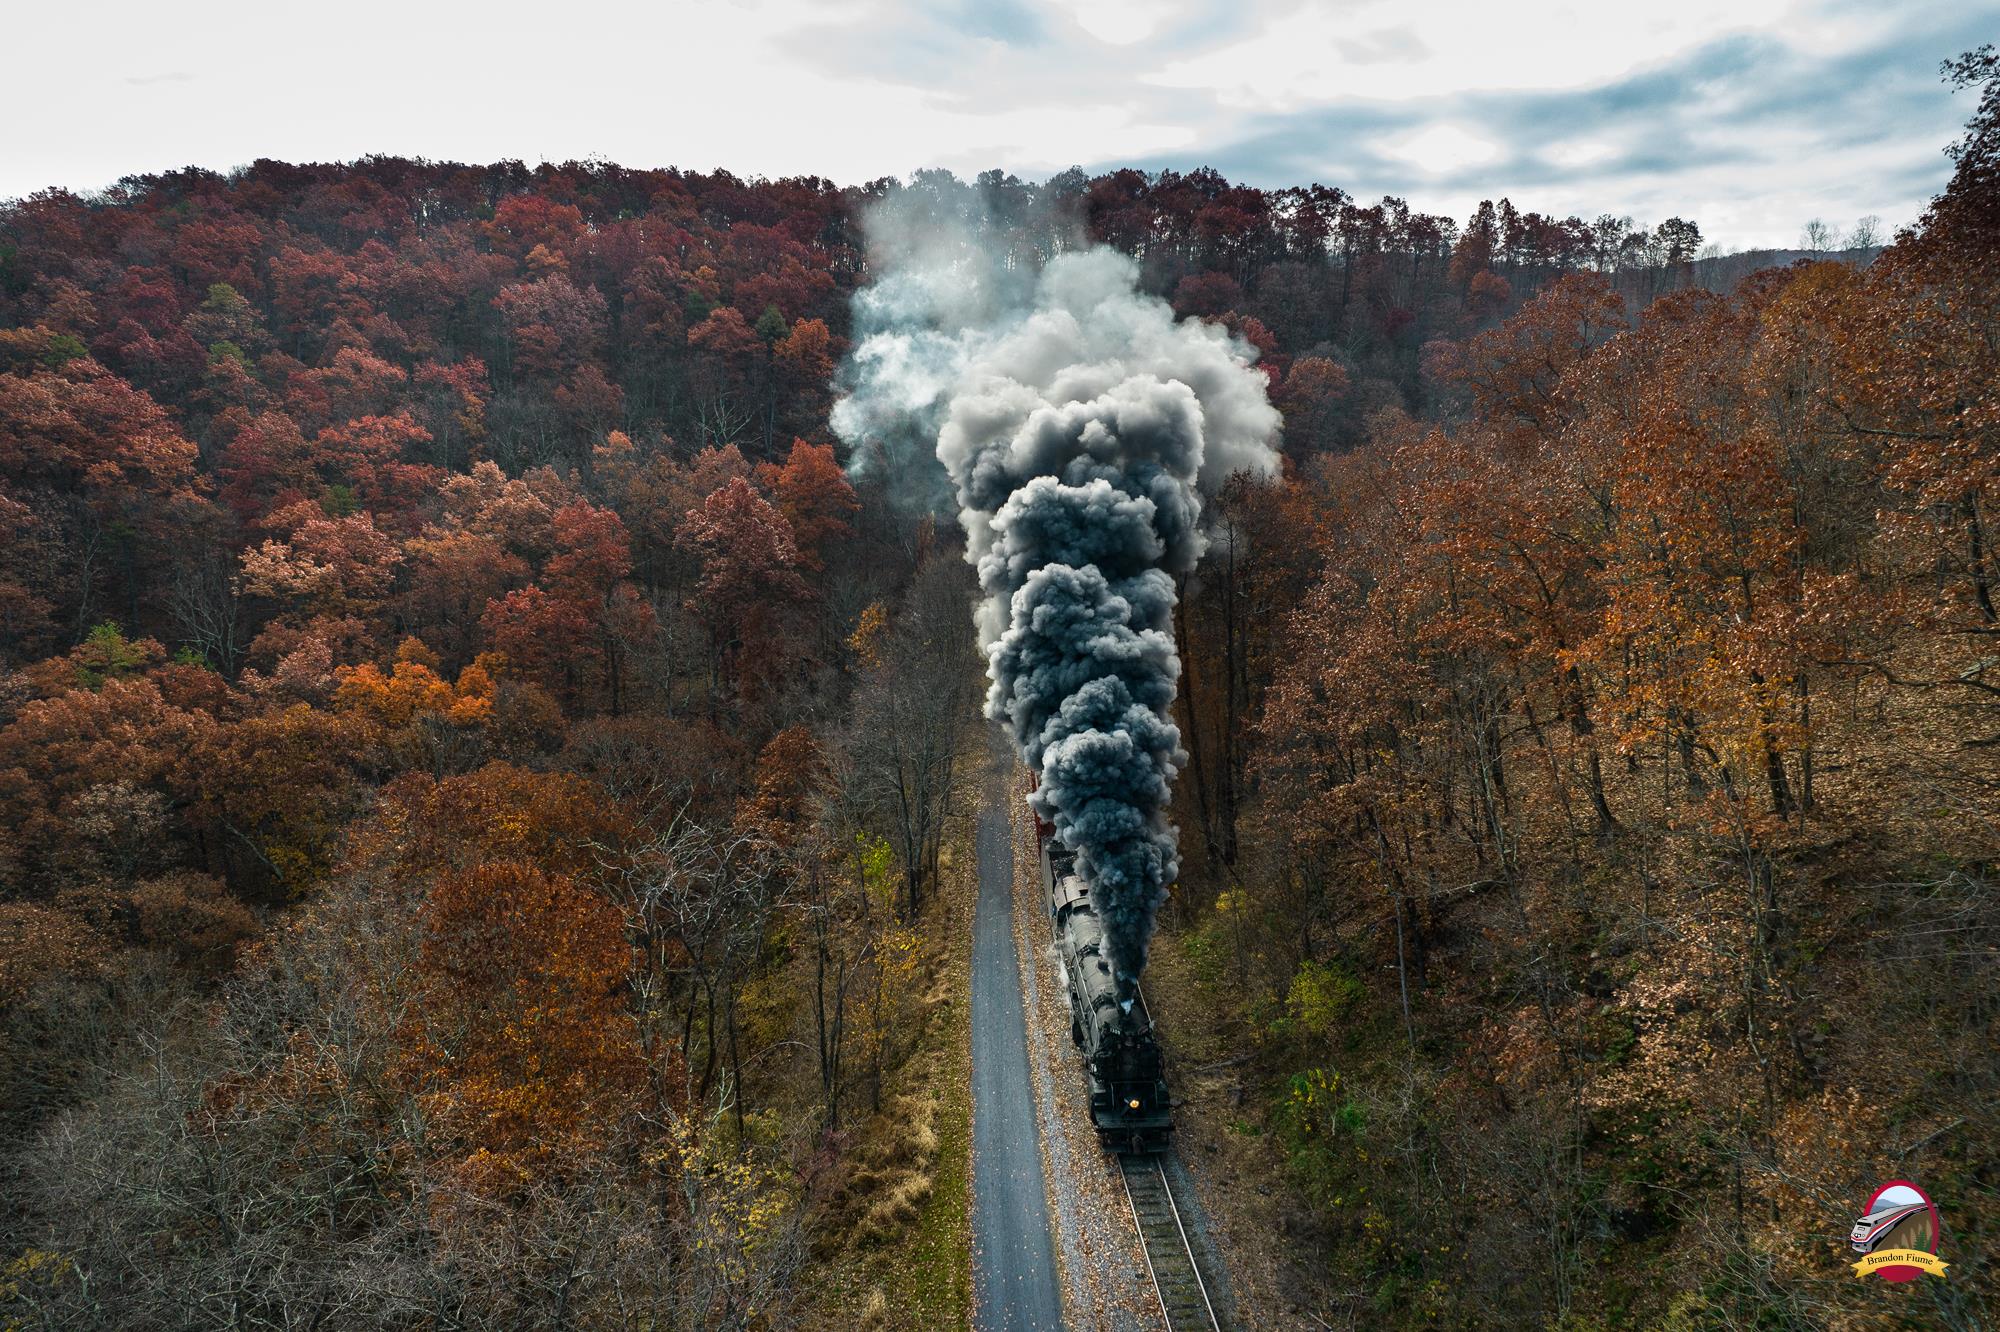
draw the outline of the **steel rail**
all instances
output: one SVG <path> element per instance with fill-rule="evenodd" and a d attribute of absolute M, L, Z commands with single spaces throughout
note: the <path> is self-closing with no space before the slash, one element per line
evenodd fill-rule
<path fill-rule="evenodd" d="M 1120 1154 L 1121 1181 L 1142 1242 L 1147 1272 L 1170 1332 L 1223 1332 L 1222 1323 L 1217 1317 L 1161 1156 Z M 1178 1246 L 1167 1246 L 1166 1237 L 1149 1232 L 1148 1217 L 1141 1212 L 1141 1197 L 1145 1196 L 1149 1210 L 1157 1210 L 1153 1225 L 1163 1231 L 1167 1220 L 1172 1222 L 1171 1237 L 1178 1240 Z M 1183 1275 L 1199 1299 L 1198 1306 L 1188 1299 L 1169 1297 L 1169 1286 L 1175 1286 L 1179 1295 Z M 1158 1204 L 1149 1196 L 1157 1180 Z M 1138 1195 L 1132 1190 L 1135 1179 L 1142 1185 Z M 1140 1163 L 1151 1165 L 1149 1173 Z M 1162 1268 L 1168 1268 L 1163 1281 Z"/>

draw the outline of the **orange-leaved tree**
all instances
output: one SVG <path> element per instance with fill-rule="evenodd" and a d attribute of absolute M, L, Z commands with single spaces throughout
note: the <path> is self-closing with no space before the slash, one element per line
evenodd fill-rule
<path fill-rule="evenodd" d="M 517 861 L 499 861 L 444 875 L 420 912 L 422 939 L 402 1031 L 398 1078 L 416 1093 L 443 1163 L 467 1188 L 504 1194 L 609 1145 L 631 1121 L 645 1084 L 643 1050 L 623 998 L 632 956 L 619 914 L 605 898 L 571 880 Z"/>

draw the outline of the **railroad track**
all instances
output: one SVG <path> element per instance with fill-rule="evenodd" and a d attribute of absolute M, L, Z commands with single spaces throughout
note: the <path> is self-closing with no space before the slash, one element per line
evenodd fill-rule
<path fill-rule="evenodd" d="M 1120 1154 L 1119 1159 L 1125 1191 L 1142 1240 L 1148 1270 L 1170 1332 L 1227 1332 L 1213 1304 L 1164 1166 L 1164 1158 L 1158 1155 Z"/>

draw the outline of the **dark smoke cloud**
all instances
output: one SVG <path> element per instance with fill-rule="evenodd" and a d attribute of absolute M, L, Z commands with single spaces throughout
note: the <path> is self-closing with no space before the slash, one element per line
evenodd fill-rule
<path fill-rule="evenodd" d="M 988 715 L 1007 723 L 1024 761 L 1040 776 L 1032 804 L 1073 851 L 1103 921 L 1113 968 L 1127 985 L 1143 970 L 1155 914 L 1178 871 L 1177 833 L 1167 819 L 1172 783 L 1186 759 L 1170 713 L 1180 670 L 1172 630 L 1176 576 L 1192 571 L 1202 553 L 1201 494 L 1237 472 L 1273 475 L 1278 418 L 1248 348 L 1216 326 L 1175 320 L 1164 302 L 1137 289 L 1137 265 L 1114 250 L 1095 248 L 1057 256 L 1011 301 L 995 284 L 951 297 L 954 267 L 890 270 L 858 307 L 863 332 L 849 367 L 849 393 L 835 417 L 852 444 L 930 436 L 954 491 L 984 596 L 976 615 L 989 662 Z M 969 304 L 974 317 L 956 326 L 938 312 L 954 298 Z"/>

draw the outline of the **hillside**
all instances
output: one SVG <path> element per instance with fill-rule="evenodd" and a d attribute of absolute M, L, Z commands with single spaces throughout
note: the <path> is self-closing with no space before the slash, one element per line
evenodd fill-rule
<path fill-rule="evenodd" d="M 978 662 L 965 541 L 937 494 L 931 439 L 838 441 L 831 414 L 857 384 L 855 298 L 884 280 L 884 203 L 953 224 L 997 271 L 1035 274 L 1100 244 L 1137 285 L 1117 296 L 1283 412 L 1281 451 L 1201 496 L 1203 533 L 1178 529 L 1172 666 L 1154 664 L 1186 761 L 1159 742 L 1181 857 L 1152 982 L 1190 1092 L 1185 1140 L 1248 1182 L 1230 1227 L 1269 1237 L 1254 1295 L 1330 1326 L 1979 1327 L 2000 1245 L 2000 656 L 2000 172 L 1991 65 L 1949 192 L 1889 248 L 1812 263 L 1786 252 L 1701 260 L 1693 221 L 1636 229 L 1486 205 L 1464 224 L 1319 186 L 1262 192 L 1205 172 L 834 184 L 618 168 L 368 160 L 131 178 L 98 196 L 40 193 L 0 212 L 0 1327 L 369 1326 L 409 1328 L 916 1326 L 915 1295 L 958 1309 L 965 1138 L 957 1078 Z M 1882 1299 L 1843 1265 L 1845 1229 L 1880 1182 L 1920 1177 L 1945 1211 L 1951 1277 Z"/>

